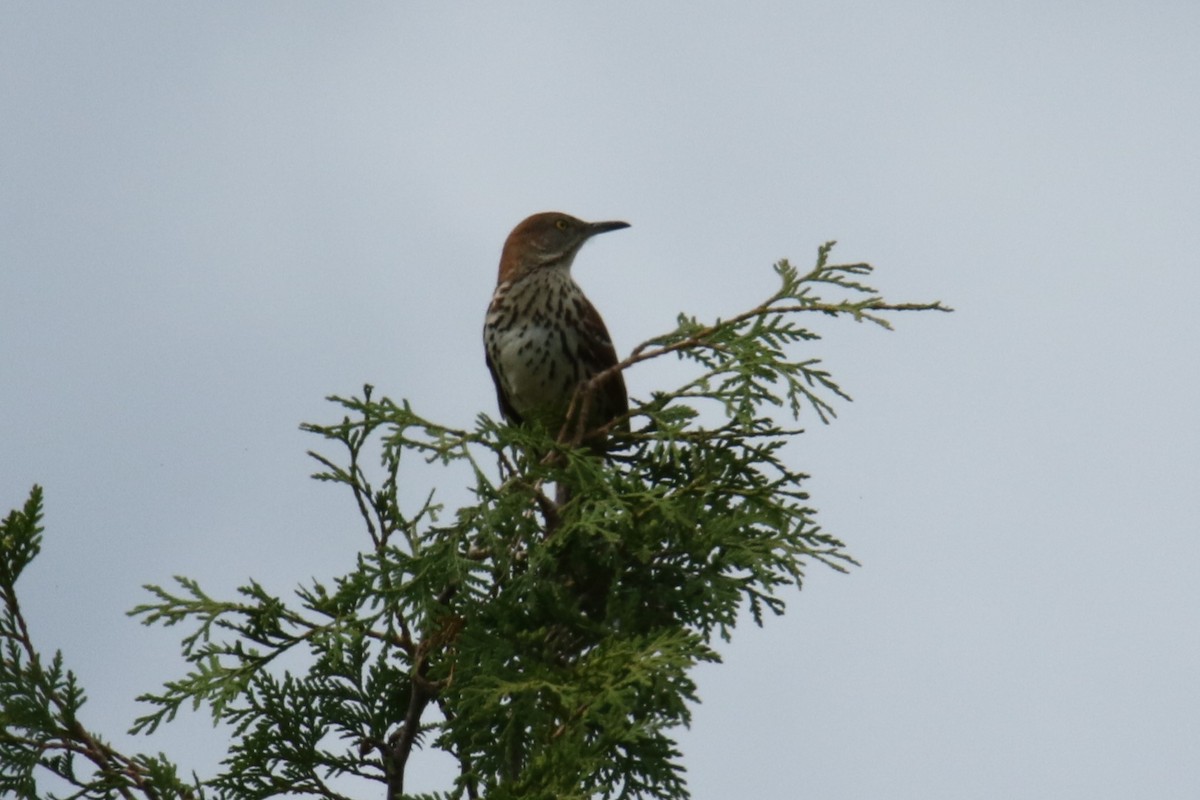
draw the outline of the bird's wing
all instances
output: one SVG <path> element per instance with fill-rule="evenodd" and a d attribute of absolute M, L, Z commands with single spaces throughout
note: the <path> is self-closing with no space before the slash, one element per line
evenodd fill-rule
<path fill-rule="evenodd" d="M 602 318 L 590 302 L 583 298 L 580 316 L 583 328 L 587 335 L 581 338 L 579 355 L 586 365 L 588 374 L 594 375 L 619 363 L 611 338 Z M 623 374 L 619 371 L 612 374 L 601 386 L 596 401 L 599 405 L 599 418 L 606 421 L 626 413 L 628 409 L 628 399 Z"/>

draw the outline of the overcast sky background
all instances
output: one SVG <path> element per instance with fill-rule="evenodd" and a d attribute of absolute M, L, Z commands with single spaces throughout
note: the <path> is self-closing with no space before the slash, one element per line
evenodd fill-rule
<path fill-rule="evenodd" d="M 310 4 L 6 2 L 0 21 L 0 513 L 23 503 L 33 482 L 46 487 L 46 546 L 21 587 L 38 645 L 62 651 L 91 696 L 83 720 L 127 749 L 165 751 L 183 767 L 210 774 L 224 736 L 194 714 L 147 740 L 122 735 L 140 709 L 132 698 L 183 672 L 176 630 L 145 629 L 123 613 L 148 597 L 138 586 L 186 573 L 222 597 L 251 575 L 276 591 L 347 569 L 365 542 L 349 495 L 312 481 L 305 450 L 320 443 L 297 425 L 341 418 L 322 398 L 371 384 L 452 426 L 496 410 L 479 338 L 503 237 L 527 213 L 553 209 L 634 226 L 588 245 L 574 272 L 605 317 L 621 352 L 670 327 L 680 310 L 707 318 L 743 311 L 776 288 L 771 264 L 782 256 L 806 266 L 822 241 L 837 238 L 836 259 L 874 263 L 877 284 L 892 301 L 945 300 L 957 313 L 900 317 L 895 332 L 821 319 L 825 340 L 811 345 L 855 399 L 828 428 L 811 419 L 793 451 L 826 525 L 865 563 L 848 577 L 816 568 L 784 618 L 738 631 L 722 665 L 699 671 L 702 702 L 681 741 L 696 798 L 1194 798 L 1200 795 L 1200 436 L 1196 416 L 1200 226 L 1200 6 L 1194 2 L 934 2 Z M 627 374 L 638 397 L 672 378 L 653 361 Z M 416 770 L 415 790 L 444 787 L 445 763 Z"/>

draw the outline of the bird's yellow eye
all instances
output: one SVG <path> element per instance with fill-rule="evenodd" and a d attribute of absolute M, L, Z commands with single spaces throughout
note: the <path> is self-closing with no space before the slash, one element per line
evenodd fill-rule
<path fill-rule="evenodd" d="M 568 227 L 568 223 L 565 219 L 560 219 L 555 222 L 557 228 L 562 231 L 565 231 Z"/>

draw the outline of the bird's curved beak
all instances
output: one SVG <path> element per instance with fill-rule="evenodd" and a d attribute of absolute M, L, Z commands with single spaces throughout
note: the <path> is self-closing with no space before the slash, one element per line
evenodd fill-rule
<path fill-rule="evenodd" d="M 598 234 L 630 227 L 629 223 L 621 221 L 605 221 L 589 223 L 586 230 L 588 238 Z"/>

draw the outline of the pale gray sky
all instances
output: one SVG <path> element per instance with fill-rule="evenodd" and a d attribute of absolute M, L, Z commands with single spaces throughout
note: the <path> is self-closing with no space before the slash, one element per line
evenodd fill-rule
<path fill-rule="evenodd" d="M 177 631 L 146 630 L 124 616 L 148 583 L 187 573 L 220 594 L 252 575 L 277 591 L 348 567 L 363 541 L 349 497 L 312 481 L 299 422 L 337 419 L 324 395 L 355 392 L 365 381 L 455 426 L 496 410 L 478 336 L 503 236 L 528 212 L 552 209 L 634 225 L 586 249 L 575 270 L 623 351 L 670 326 L 680 310 L 708 317 L 741 311 L 774 289 L 773 260 L 809 264 L 820 242 L 836 238 L 840 260 L 870 260 L 891 300 L 945 300 L 955 315 L 899 318 L 896 333 L 831 321 L 813 346 L 856 399 L 828 429 L 812 423 L 793 451 L 825 523 L 866 565 L 847 577 L 817 569 L 785 618 L 739 631 L 722 666 L 702 670 L 694 727 L 680 738 L 696 798 L 1194 798 L 1200 794 L 1200 627 L 1197 386 L 1200 202 L 1200 6 L 1192 2 L 1016 2 L 265 4 L 6 3 L 0 9 L 0 512 L 22 503 L 32 482 L 46 486 L 47 542 L 23 589 L 39 644 L 62 649 L 91 696 L 84 719 L 125 748 L 163 751 L 206 774 L 224 737 L 194 716 L 147 740 L 120 735 L 139 710 L 131 698 L 181 673 Z M 654 363 L 629 373 L 630 391 L 643 396 L 673 376 Z M 440 786 L 442 763 L 418 774 L 422 788 Z"/>

